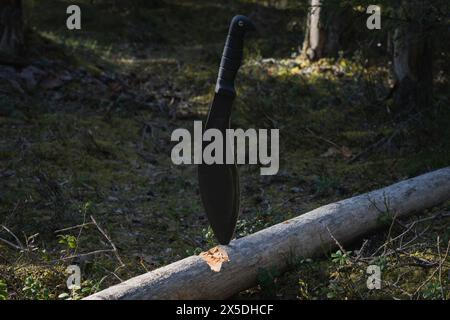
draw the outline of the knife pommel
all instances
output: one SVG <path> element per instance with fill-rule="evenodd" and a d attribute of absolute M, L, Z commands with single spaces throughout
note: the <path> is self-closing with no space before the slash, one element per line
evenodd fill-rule
<path fill-rule="evenodd" d="M 235 95 L 234 82 L 237 72 L 242 63 L 243 51 L 243 44 L 244 36 L 247 31 L 255 30 L 255 26 L 249 18 L 241 15 L 236 15 L 231 21 L 227 37 L 222 56 L 217 82 L 216 87 L 216 93 L 222 92 L 228 94 Z"/>
<path fill-rule="evenodd" d="M 252 31 L 256 30 L 255 26 L 251 20 L 245 16 L 241 15 L 237 15 L 235 16 L 234 16 L 230 24 L 228 35 L 234 35 L 239 36 L 239 35 L 243 37 L 246 31 Z"/>

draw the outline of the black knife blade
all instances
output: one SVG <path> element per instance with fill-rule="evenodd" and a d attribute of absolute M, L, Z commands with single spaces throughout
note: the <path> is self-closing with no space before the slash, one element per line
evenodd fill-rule
<path fill-rule="evenodd" d="M 239 212 L 240 202 L 240 194 L 239 177 L 236 164 L 203 164 L 199 164 L 198 171 L 199 185 L 202 202 L 212 229 L 219 243 L 224 245 L 228 244 L 233 236 Z M 244 36 L 247 31 L 256 29 L 253 24 L 246 16 L 237 15 L 231 21 L 223 52 L 213 100 L 210 107 L 204 130 L 214 128 L 220 130 L 225 140 L 226 136 L 226 129 L 230 128 L 230 120 L 232 105 L 236 95 L 234 84 L 235 77 L 242 61 Z M 228 149 L 224 140 L 224 147 L 223 158 L 225 163 L 227 153 L 234 151 Z"/>

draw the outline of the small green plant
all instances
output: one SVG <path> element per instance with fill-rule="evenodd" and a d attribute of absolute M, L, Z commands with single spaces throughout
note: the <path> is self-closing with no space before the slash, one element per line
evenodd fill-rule
<path fill-rule="evenodd" d="M 102 280 L 95 282 L 91 280 L 85 280 L 81 285 L 81 287 L 75 286 L 74 285 L 70 291 L 71 292 L 65 292 L 58 295 L 59 300 L 60 299 L 67 300 L 79 300 L 96 292 L 99 291 Z"/>
<path fill-rule="evenodd" d="M 386 256 L 378 256 L 377 258 L 376 256 L 373 262 L 375 265 L 379 266 L 381 271 L 383 271 L 387 268 L 388 264 L 388 260 Z"/>
<path fill-rule="evenodd" d="M 433 300 L 441 298 L 441 287 L 439 283 L 440 282 L 435 281 L 434 282 L 430 282 L 423 288 L 422 293 L 422 297 L 425 299 L 429 300 Z"/>
<path fill-rule="evenodd" d="M 31 276 L 30 276 L 25 279 L 25 285 L 22 290 L 24 294 L 27 299 L 36 300 L 48 300 L 49 298 L 49 292 L 48 288 L 45 288 L 39 280 Z"/>
<path fill-rule="evenodd" d="M 271 210 L 261 211 L 259 217 L 256 217 L 252 219 L 246 220 L 248 219 L 241 219 L 237 221 L 236 230 L 236 234 L 240 237 L 246 236 L 250 234 L 254 233 L 264 228 L 269 226 L 269 222 L 266 222 L 267 218 L 271 215 L 270 211 Z"/>
<path fill-rule="evenodd" d="M 77 246 L 77 239 L 75 236 L 71 235 L 59 235 L 58 237 L 60 238 L 58 242 L 59 243 L 67 246 L 68 249 L 75 249 Z"/>
<path fill-rule="evenodd" d="M 59 299 L 70 300 L 79 300 L 83 298 L 82 291 L 81 287 L 75 286 L 73 286 L 69 293 L 66 292 L 62 293 L 59 295 L 58 296 Z"/>
<path fill-rule="evenodd" d="M 67 300 L 80 300 L 81 298 L 78 293 L 78 292 L 80 288 L 76 287 L 72 289 L 70 293 L 65 292 L 58 295 L 59 300 L 60 299 Z"/>
<path fill-rule="evenodd" d="M 304 280 L 300 279 L 298 281 L 299 288 L 298 291 L 298 298 L 303 299 L 309 300 L 313 298 L 312 297 L 309 291 L 309 289 L 308 285 Z"/>
<path fill-rule="evenodd" d="M 203 250 L 199 247 L 194 247 L 196 248 L 190 248 L 186 249 L 186 254 L 190 256 L 192 255 L 196 255 L 200 254 Z"/>
<path fill-rule="evenodd" d="M 212 247 L 216 246 L 216 240 L 212 229 L 209 225 L 207 229 L 203 229 L 202 231 L 208 247 Z"/>
<path fill-rule="evenodd" d="M 349 261 L 349 256 L 350 258 L 351 251 L 349 252 L 350 251 L 345 252 L 345 253 L 340 250 L 336 251 L 336 252 L 331 254 L 332 262 L 341 266 L 342 266 L 346 265 Z"/>
<path fill-rule="evenodd" d="M 381 226 L 387 226 L 392 225 L 393 222 L 395 218 L 395 214 L 391 211 L 390 207 L 390 202 L 389 198 L 385 195 L 383 197 L 383 204 L 384 208 L 379 208 L 377 204 L 373 201 L 369 200 L 375 208 L 379 213 L 379 215 L 377 219 L 378 224 Z"/>
<path fill-rule="evenodd" d="M 1 279 L 0 280 L 0 300 L 7 300 L 9 296 L 8 294 L 7 287 L 6 283 Z"/>
<path fill-rule="evenodd" d="M 91 201 L 88 201 L 84 203 L 81 210 L 82 210 L 82 212 L 87 214 L 88 213 L 89 213 L 91 209 L 92 211 L 93 205 Z"/>
<path fill-rule="evenodd" d="M 101 279 L 97 281 L 90 280 L 86 280 L 82 283 L 81 287 L 82 285 L 81 293 L 83 297 L 93 294 L 99 291 L 100 290 L 100 286 L 103 280 L 104 279 Z"/>

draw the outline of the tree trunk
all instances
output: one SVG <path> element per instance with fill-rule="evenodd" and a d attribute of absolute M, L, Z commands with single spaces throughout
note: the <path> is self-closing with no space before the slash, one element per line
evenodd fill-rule
<path fill-rule="evenodd" d="M 408 10 L 408 15 L 411 17 L 409 22 L 395 29 L 393 40 L 393 66 L 396 83 L 394 100 L 396 105 L 401 109 L 408 108 L 413 108 L 418 111 L 431 105 L 432 95 L 432 87 L 433 77 L 432 73 L 433 63 L 433 44 L 432 35 L 428 32 L 426 23 L 422 16 L 425 16 L 422 6 L 424 6 L 415 0 L 403 5 L 402 8 Z"/>
<path fill-rule="evenodd" d="M 0 56 L 13 58 L 20 54 L 23 47 L 23 16 L 21 0 L 0 0 Z"/>
<path fill-rule="evenodd" d="M 192 256 L 126 281 L 85 298 L 89 300 L 106 299 L 223 299 L 255 285 L 261 269 L 276 269 L 280 271 L 286 270 L 292 258 L 301 257 L 306 258 L 336 247 L 336 241 L 344 244 L 380 226 L 380 218 L 386 215 L 400 217 L 432 207 L 450 199 L 450 167 L 448 167 L 397 183 L 388 187 L 321 207 L 310 212 L 260 231 L 256 233 L 233 241 L 227 246 L 219 247 L 227 252 L 229 262 L 224 262 L 220 272 L 213 272 L 204 258 L 197 256 Z"/>
<path fill-rule="evenodd" d="M 327 6 L 320 0 L 310 0 L 310 6 L 306 21 L 305 35 L 302 47 L 302 55 L 309 60 L 314 61 L 326 57 L 332 57 L 337 55 L 340 45 L 341 35 L 344 29 L 345 15 L 348 10 L 349 13 L 352 9 L 335 6 Z"/>

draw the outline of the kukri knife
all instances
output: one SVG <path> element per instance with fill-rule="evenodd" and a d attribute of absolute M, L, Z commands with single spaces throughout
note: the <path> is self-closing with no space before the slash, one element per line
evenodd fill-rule
<path fill-rule="evenodd" d="M 211 228 L 220 244 L 227 245 L 233 237 L 239 212 L 240 202 L 240 195 L 239 178 L 236 163 L 225 164 L 226 154 L 234 151 L 225 149 L 226 129 L 230 128 L 230 120 L 232 105 L 236 96 L 234 81 L 241 64 L 243 55 L 243 43 L 245 32 L 256 29 L 252 23 L 246 16 L 238 15 L 232 19 L 229 29 L 222 56 L 213 100 L 210 107 L 204 130 L 214 128 L 221 131 L 224 141 L 223 164 L 200 164 L 198 168 L 199 185 L 201 197 Z"/>

